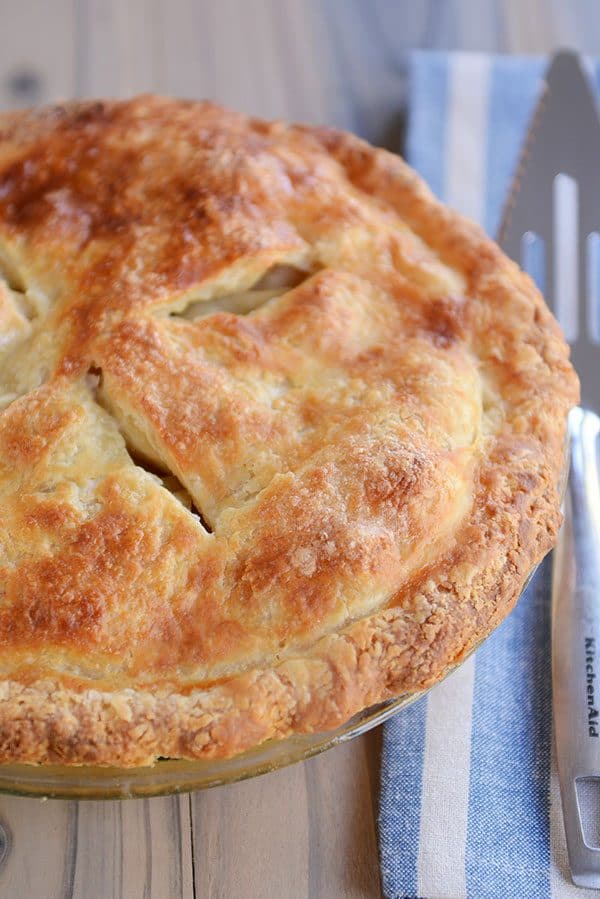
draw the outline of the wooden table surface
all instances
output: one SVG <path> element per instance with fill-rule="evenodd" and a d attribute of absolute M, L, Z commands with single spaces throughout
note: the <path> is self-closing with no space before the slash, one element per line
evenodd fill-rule
<path fill-rule="evenodd" d="M 534 53 L 545 53 L 561 44 L 600 55 L 600 20 L 598 0 L 295 0 L 0 0 L 0 109 L 77 96 L 123 96 L 142 91 L 158 91 L 189 97 L 208 97 L 258 115 L 333 124 L 353 130 L 373 141 L 398 150 L 405 96 L 405 50 L 415 47 Z M 376 833 L 378 770 L 381 736 L 379 730 L 304 763 L 251 781 L 185 796 L 123 802 L 68 802 L 0 797 L 0 897 L 35 899 L 168 899 L 218 897 L 225 899 L 284 899 L 380 896 Z"/>

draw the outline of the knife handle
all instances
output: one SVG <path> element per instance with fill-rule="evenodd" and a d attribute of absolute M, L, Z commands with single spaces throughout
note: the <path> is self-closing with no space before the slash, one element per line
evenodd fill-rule
<path fill-rule="evenodd" d="M 571 461 L 565 505 L 565 517 L 553 563 L 552 662 L 554 723 L 558 766 L 567 846 L 573 881 L 580 886 L 600 888 L 600 483 L 598 459 L 598 437 L 600 433 L 600 418 L 594 413 L 577 407 L 569 415 L 569 430 L 571 445 Z"/>

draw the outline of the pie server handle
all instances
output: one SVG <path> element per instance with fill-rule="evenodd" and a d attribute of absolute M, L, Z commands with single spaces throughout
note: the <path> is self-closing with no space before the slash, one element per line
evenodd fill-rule
<path fill-rule="evenodd" d="M 567 845 L 573 881 L 580 886 L 600 889 L 600 484 L 598 454 L 598 437 L 600 433 L 600 418 L 593 412 L 576 408 L 569 416 L 571 463 L 565 500 L 565 517 L 553 563 L 552 664 L 555 739 Z"/>

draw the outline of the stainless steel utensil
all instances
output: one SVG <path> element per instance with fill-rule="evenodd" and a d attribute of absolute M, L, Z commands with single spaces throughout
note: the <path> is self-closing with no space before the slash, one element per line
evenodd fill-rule
<path fill-rule="evenodd" d="M 593 90 L 580 58 L 568 50 L 554 56 L 545 79 L 545 88 L 532 121 L 506 207 L 499 240 L 508 254 L 537 278 L 570 343 L 573 363 L 582 381 L 582 406 L 574 409 L 569 418 L 571 462 L 565 506 L 565 520 L 553 562 L 552 668 L 554 725 L 565 832 L 573 881 L 578 885 L 600 889 L 600 489 L 598 443 L 600 399 L 600 334 L 598 309 L 600 289 L 600 118 Z"/>

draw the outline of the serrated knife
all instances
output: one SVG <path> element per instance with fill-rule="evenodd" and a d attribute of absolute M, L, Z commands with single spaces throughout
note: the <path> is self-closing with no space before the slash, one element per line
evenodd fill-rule
<path fill-rule="evenodd" d="M 582 406 L 573 410 L 569 417 L 570 469 L 565 500 L 565 518 L 553 560 L 552 641 L 553 718 L 565 832 L 572 877 L 576 885 L 600 889 L 600 498 L 598 442 L 600 427 L 600 343 L 599 323 L 600 243 L 600 117 L 593 88 L 581 59 L 571 51 L 560 51 L 550 63 L 505 208 L 499 239 L 504 250 L 534 277 L 559 320 L 571 347 L 572 360 L 582 382 Z"/>

